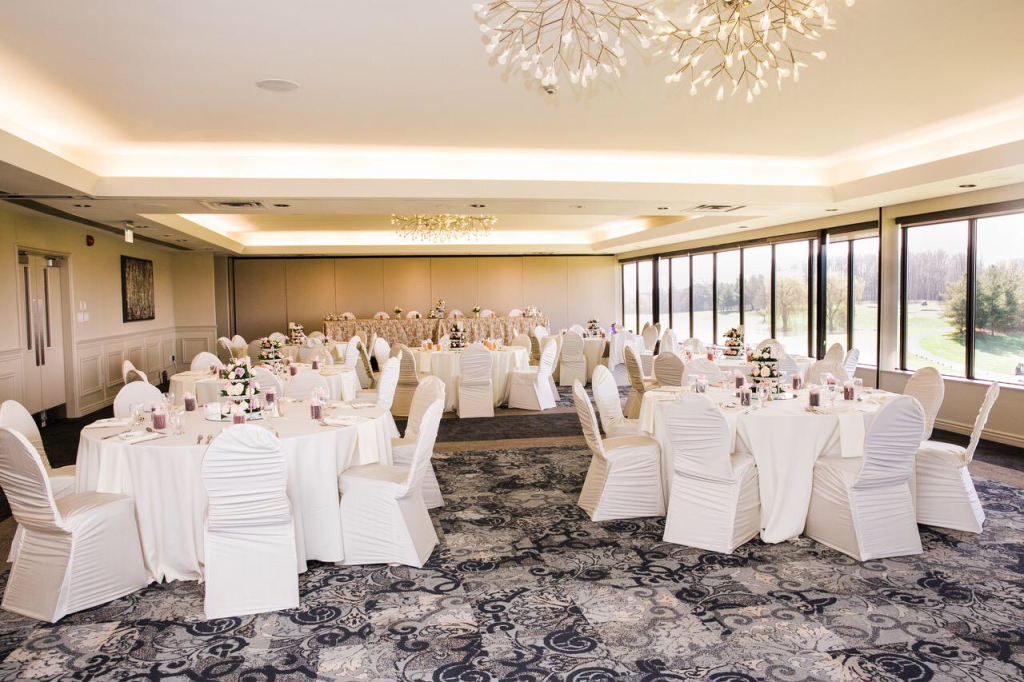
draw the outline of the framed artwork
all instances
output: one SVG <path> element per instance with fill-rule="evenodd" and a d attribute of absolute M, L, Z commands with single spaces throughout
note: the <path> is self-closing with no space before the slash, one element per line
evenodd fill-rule
<path fill-rule="evenodd" d="M 123 322 L 129 322 L 155 319 L 155 307 L 153 261 L 135 258 L 121 255 L 121 262 L 122 306 Z"/>

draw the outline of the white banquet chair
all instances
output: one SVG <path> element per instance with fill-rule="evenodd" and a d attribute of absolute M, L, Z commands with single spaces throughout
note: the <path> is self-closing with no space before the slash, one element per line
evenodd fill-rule
<path fill-rule="evenodd" d="M 915 498 L 916 520 L 920 524 L 974 533 L 982 532 L 985 516 L 984 510 L 976 492 L 968 467 L 972 460 L 980 440 L 990 412 L 999 395 L 1000 387 L 998 382 L 993 382 L 988 388 L 973 427 L 969 443 L 966 448 L 952 444 L 929 440 L 924 441 L 916 453 L 912 492 Z"/>
<path fill-rule="evenodd" d="M 247 424 L 229 427 L 218 435 L 207 449 L 202 464 L 202 478 L 207 500 L 204 533 L 205 616 L 208 620 L 295 608 L 299 607 L 298 564 L 293 514 L 286 490 L 288 474 L 279 439 L 266 428 Z"/>
<path fill-rule="evenodd" d="M 556 348 L 554 360 L 552 364 L 552 372 L 549 376 L 549 381 L 551 393 L 557 403 L 560 396 L 557 384 L 556 378 L 559 372 L 563 339 L 562 334 L 546 335 L 540 342 L 542 352 L 546 344 L 553 344 Z"/>
<path fill-rule="evenodd" d="M 705 357 L 698 357 L 685 364 L 681 385 L 689 385 L 691 377 L 702 375 L 706 378 L 708 382 L 713 384 L 723 381 L 725 376 L 719 367 Z"/>
<path fill-rule="evenodd" d="M 920 445 L 924 426 L 924 414 L 919 402 L 908 396 L 901 396 L 891 401 L 878 411 L 865 437 L 863 458 L 821 457 L 815 464 L 810 505 L 804 534 L 816 541 L 861 561 L 922 553 L 909 480 L 913 473 L 914 454 Z"/>
<path fill-rule="evenodd" d="M 406 315 L 406 319 L 422 319 L 422 315 L 419 311 L 411 310 Z"/>
<path fill-rule="evenodd" d="M 624 351 L 625 364 L 631 387 L 625 407 L 625 414 L 628 419 L 638 419 L 641 409 L 644 395 L 647 391 L 657 387 L 657 382 L 646 377 L 635 349 L 632 345 L 627 345 Z"/>
<path fill-rule="evenodd" d="M 190 371 L 201 371 L 208 370 L 211 365 L 215 365 L 219 368 L 223 368 L 223 364 L 215 354 L 207 351 L 204 351 L 197 354 L 192 360 L 190 364 Z"/>
<path fill-rule="evenodd" d="M 384 366 L 379 374 L 379 378 L 376 389 L 357 391 L 357 398 L 374 400 L 377 407 L 383 409 L 390 421 L 389 430 L 394 438 L 399 436 L 391 411 L 399 378 L 401 360 L 397 357 L 392 357 L 386 361 Z"/>
<path fill-rule="evenodd" d="M 675 332 L 671 329 L 667 329 L 662 335 L 659 347 L 659 355 L 668 353 L 673 354 L 677 354 L 679 351 L 679 346 Z"/>
<path fill-rule="evenodd" d="M 627 419 L 623 414 L 619 391 L 614 377 L 609 369 L 602 365 L 598 365 L 594 371 L 592 379 L 592 389 L 602 428 L 607 437 L 611 438 L 616 437 L 641 435 L 638 421 L 634 419 Z"/>
<path fill-rule="evenodd" d="M 395 465 L 412 466 L 420 427 L 427 408 L 438 400 L 444 401 L 446 390 L 443 380 L 435 376 L 428 376 L 423 378 L 414 395 L 410 408 L 410 414 L 407 420 L 405 433 L 400 437 L 392 437 L 392 460 Z M 428 462 L 421 488 L 424 501 L 428 509 L 438 508 L 444 505 L 439 485 L 431 462 Z"/>
<path fill-rule="evenodd" d="M 307 336 L 307 340 L 320 340 L 321 344 L 326 338 L 325 334 L 318 330 L 310 332 Z"/>
<path fill-rule="evenodd" d="M 129 360 L 125 360 L 122 364 L 122 380 L 125 385 L 135 382 L 149 383 L 147 375 L 143 372 L 135 367 L 133 363 Z"/>
<path fill-rule="evenodd" d="M 247 349 L 247 355 L 250 360 L 250 364 L 254 364 L 259 361 L 259 357 L 261 350 L 261 343 L 260 339 L 256 339 L 248 344 Z"/>
<path fill-rule="evenodd" d="M 282 383 L 278 377 L 270 370 L 265 367 L 256 367 L 252 369 L 253 379 L 264 393 L 268 388 L 273 388 L 276 396 L 280 397 L 284 395 L 284 391 Z"/>
<path fill-rule="evenodd" d="M 526 349 L 528 353 L 532 350 L 532 344 L 529 335 L 525 334 L 517 334 L 510 344 L 510 346 L 518 346 Z"/>
<path fill-rule="evenodd" d="M 344 365 L 355 369 L 360 383 L 360 387 L 364 389 L 370 388 L 374 382 L 373 372 L 365 353 L 364 348 L 363 341 L 359 335 L 353 335 L 346 346 Z"/>
<path fill-rule="evenodd" d="M 842 364 L 845 356 L 843 346 L 837 342 L 832 344 L 826 352 L 823 360 L 829 360 L 838 362 Z"/>
<path fill-rule="evenodd" d="M 285 384 L 283 396 L 289 398 L 300 400 L 310 400 L 313 389 L 321 389 L 325 395 L 330 396 L 329 386 L 325 378 L 315 371 L 306 369 L 298 371 L 296 375 L 291 377 Z"/>
<path fill-rule="evenodd" d="M 690 349 L 691 354 L 698 355 L 704 355 L 707 353 L 707 349 L 704 343 L 700 340 L 694 337 L 690 337 L 680 344 L 680 351 L 683 352 Z"/>
<path fill-rule="evenodd" d="M 532 346 L 531 351 L 531 364 L 535 365 L 539 363 L 541 353 L 544 343 L 544 339 L 548 336 L 548 332 L 546 328 L 542 326 L 537 326 L 529 331 Z"/>
<path fill-rule="evenodd" d="M 377 337 L 372 347 L 372 355 L 377 363 L 378 371 L 381 370 L 386 362 L 390 357 L 391 348 L 389 343 L 382 337 Z"/>
<path fill-rule="evenodd" d="M 660 386 L 681 386 L 685 369 L 683 361 L 677 354 L 670 352 L 663 352 L 654 359 L 654 377 Z"/>
<path fill-rule="evenodd" d="M 324 345 L 324 338 L 322 334 L 319 337 L 311 335 L 307 336 L 303 345 L 308 348 L 316 347 L 320 347 Z"/>
<path fill-rule="evenodd" d="M 511 318 L 523 317 L 523 310 L 516 308 L 514 308 L 508 312 L 507 316 Z"/>
<path fill-rule="evenodd" d="M 585 385 L 587 381 L 587 364 L 584 352 L 584 340 L 581 333 L 574 331 L 568 331 L 562 338 L 561 358 L 559 368 L 559 386 L 571 386 L 577 381 Z"/>
<path fill-rule="evenodd" d="M 772 355 L 777 358 L 785 351 L 781 343 L 772 337 L 761 341 L 755 346 L 754 353 L 757 354 L 761 352 L 764 348 L 769 347 L 772 349 Z"/>
<path fill-rule="evenodd" d="M 453 309 L 448 314 L 448 319 L 461 319 L 465 317 L 461 310 Z"/>
<path fill-rule="evenodd" d="M 756 536 L 760 530 L 760 503 L 757 466 L 751 454 L 731 452 L 731 427 L 717 404 L 707 395 L 685 392 L 669 405 L 665 419 L 667 434 L 673 452 L 663 454 L 673 458 L 673 476 L 663 537 L 664 541 L 727 554 Z"/>
<path fill-rule="evenodd" d="M 484 309 L 480 311 L 479 315 L 481 319 L 492 319 L 497 317 L 493 310 L 488 309 Z"/>
<path fill-rule="evenodd" d="M 283 344 L 288 342 L 288 337 L 284 333 L 278 332 L 274 332 L 269 335 L 269 339 L 279 342 Z"/>
<path fill-rule="evenodd" d="M 344 311 L 340 316 L 341 320 L 344 320 L 348 321 L 357 319 L 354 313 L 350 311 Z"/>
<path fill-rule="evenodd" d="M 491 375 L 493 357 L 490 351 L 479 342 L 471 345 L 462 352 L 460 360 L 460 374 L 456 378 L 456 412 L 460 418 L 494 417 L 494 396 Z"/>
<path fill-rule="evenodd" d="M 416 357 L 405 344 L 396 344 L 391 351 L 391 356 L 400 358 L 400 372 L 391 411 L 394 416 L 408 416 L 412 398 L 419 383 L 419 376 Z"/>
<path fill-rule="evenodd" d="M 152 404 L 163 402 L 163 396 L 158 388 L 146 382 L 133 382 L 122 387 L 114 398 L 113 409 L 114 417 L 121 418 L 131 416 L 131 405 L 137 403 L 143 403 L 147 410 Z"/>
<path fill-rule="evenodd" d="M 582 336 L 586 334 L 585 329 L 582 325 L 578 324 L 572 324 L 567 331 L 576 333 Z"/>
<path fill-rule="evenodd" d="M 334 358 L 329 349 L 321 345 L 317 346 L 300 349 L 300 361 L 311 363 L 314 358 L 319 359 L 321 365 L 334 365 Z"/>
<path fill-rule="evenodd" d="M 799 367 L 794 359 L 783 349 L 780 353 L 775 356 L 777 360 L 777 369 L 780 373 L 785 372 L 785 377 L 790 380 L 791 380 L 794 375 L 798 375 L 800 372 Z"/>
<path fill-rule="evenodd" d="M 509 408 L 517 409 L 538 410 L 553 409 L 556 405 L 557 401 L 552 389 L 551 374 L 554 364 L 558 347 L 553 342 L 545 345 L 538 365 L 514 370 L 509 378 L 510 384 Z"/>
<path fill-rule="evenodd" d="M 848 380 L 848 376 L 842 364 L 841 360 L 827 359 L 822 359 L 814 363 L 807 371 L 805 382 L 807 384 L 823 384 L 825 374 L 830 374 L 834 376 L 840 384 Z"/>
<path fill-rule="evenodd" d="M 659 337 L 658 331 L 655 326 L 649 323 L 646 323 L 641 333 L 641 337 L 644 345 L 644 349 L 646 353 L 654 353 Z"/>
<path fill-rule="evenodd" d="M 856 348 L 852 348 L 846 355 L 845 359 L 843 361 L 844 368 L 849 378 L 853 380 L 859 363 L 860 351 Z"/>
<path fill-rule="evenodd" d="M 438 345 L 441 350 L 450 350 L 451 346 L 450 334 L 445 334 L 440 337 L 438 341 Z"/>
<path fill-rule="evenodd" d="M 373 319 L 378 320 L 386 320 L 390 319 L 390 315 L 383 311 L 378 311 L 373 317 Z"/>
<path fill-rule="evenodd" d="M 660 462 L 660 448 L 657 441 L 647 436 L 630 436 L 601 439 L 592 405 L 582 384 L 577 381 L 573 387 L 574 402 L 579 420 L 591 454 L 591 462 L 577 503 L 594 522 L 610 520 L 662 516 L 665 512 Z"/>
<path fill-rule="evenodd" d="M 412 462 L 407 466 L 370 464 L 351 467 L 340 475 L 342 534 L 345 551 L 344 565 L 385 564 L 395 563 L 422 568 L 438 541 L 422 492 L 423 485 L 444 406 L 443 400 L 435 400 L 425 411 L 419 425 Z"/>
<path fill-rule="evenodd" d="M 53 623 L 69 614 L 112 601 L 143 588 L 147 583 L 133 501 L 129 496 L 91 492 L 70 494 L 56 499 L 40 456 L 24 435 L 0 426 L 0 483 L 18 526 L 24 529 L 18 551 L 8 576 L 1 606 L 4 610 Z"/>
<path fill-rule="evenodd" d="M 931 437 L 936 419 L 944 399 L 944 380 L 941 374 L 933 367 L 923 367 L 913 373 L 904 388 L 903 395 L 911 396 L 917 399 L 923 408 L 925 417 L 925 430 L 922 440 L 927 440 Z"/>

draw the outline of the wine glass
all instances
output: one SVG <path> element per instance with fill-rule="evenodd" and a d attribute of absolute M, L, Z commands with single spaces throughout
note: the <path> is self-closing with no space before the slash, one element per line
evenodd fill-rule
<path fill-rule="evenodd" d="M 132 420 L 133 426 L 140 426 L 143 422 L 143 418 L 144 404 L 140 402 L 130 404 L 130 413 Z"/>

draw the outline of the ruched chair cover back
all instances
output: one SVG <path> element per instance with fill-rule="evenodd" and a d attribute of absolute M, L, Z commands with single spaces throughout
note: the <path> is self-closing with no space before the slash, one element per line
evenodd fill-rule
<path fill-rule="evenodd" d="M 662 335 L 659 347 L 659 354 L 675 354 L 679 352 L 679 346 L 676 334 L 674 330 L 668 328 Z"/>
<path fill-rule="evenodd" d="M 848 376 L 852 379 L 855 375 L 859 362 L 860 352 L 858 348 L 853 348 L 847 353 L 843 363 Z"/>
<path fill-rule="evenodd" d="M 407 416 L 412 398 L 419 383 L 419 375 L 416 357 L 405 344 L 396 344 L 391 351 L 392 357 L 400 357 L 400 369 L 399 378 L 392 407 L 392 415 L 397 416 Z"/>
<path fill-rule="evenodd" d="M 249 347 L 247 342 L 240 336 L 236 335 L 232 338 L 222 337 L 217 342 L 229 353 L 232 358 L 241 359 L 248 357 Z"/>
<path fill-rule="evenodd" d="M 571 386 L 577 381 L 586 384 L 587 380 L 587 365 L 584 353 L 584 340 L 581 333 L 574 331 L 568 331 L 562 338 L 561 354 L 559 372 L 559 386 Z"/>
<path fill-rule="evenodd" d="M 685 364 L 682 381 L 682 385 L 689 385 L 690 378 L 700 375 L 704 376 L 709 382 L 714 383 L 722 381 L 724 377 L 723 373 L 717 365 L 705 357 L 698 357 Z"/>
<path fill-rule="evenodd" d="M 277 396 L 283 396 L 284 394 L 282 383 L 278 377 L 271 371 L 264 367 L 254 367 L 252 371 L 254 379 L 259 385 L 261 391 L 265 393 L 268 388 L 273 388 Z"/>
<path fill-rule="evenodd" d="M 147 409 L 154 403 L 162 401 L 163 397 L 159 389 L 147 382 L 133 382 L 122 387 L 116 396 L 113 405 L 113 415 L 119 418 L 131 416 L 131 405 L 135 403 L 143 403 Z"/>
<path fill-rule="evenodd" d="M 593 407 L 583 385 L 577 381 L 573 387 L 573 398 L 579 421 L 592 456 L 591 461 L 578 503 L 594 521 L 661 516 L 665 511 L 660 468 L 660 448 L 654 439 L 644 436 L 619 437 L 601 440 Z"/>
<path fill-rule="evenodd" d="M 608 438 L 639 435 L 640 431 L 637 421 L 627 419 L 623 413 L 619 391 L 614 377 L 609 369 L 602 365 L 598 365 L 594 371 L 592 379 L 592 389 L 602 428 Z"/>
<path fill-rule="evenodd" d="M 707 351 L 706 347 L 702 341 L 694 337 L 690 337 L 683 342 L 680 346 L 681 353 L 689 349 L 692 354 L 705 354 Z"/>
<path fill-rule="evenodd" d="M 390 357 L 391 348 L 389 343 L 382 337 L 378 337 L 374 342 L 372 350 L 372 354 L 377 363 L 377 368 L 379 372 Z"/>
<path fill-rule="evenodd" d="M 681 386 L 685 368 L 682 359 L 674 353 L 668 352 L 662 352 L 654 359 L 654 377 L 657 381 L 659 385 L 668 386 Z"/>
<path fill-rule="evenodd" d="M 768 338 L 759 342 L 755 348 L 755 354 L 761 352 L 764 348 L 769 347 L 772 349 L 772 355 L 777 358 L 784 352 L 784 348 L 782 344 L 774 338 Z"/>
<path fill-rule="evenodd" d="M 417 388 L 411 404 L 405 432 L 402 437 L 392 439 L 392 457 L 394 465 L 411 466 L 418 439 L 419 429 L 427 410 L 434 402 L 439 400 L 444 404 L 446 389 L 443 381 L 435 376 L 429 375 L 422 378 L 420 384 Z M 428 509 L 440 507 L 444 504 L 439 485 L 432 464 L 429 462 L 422 486 L 423 499 Z"/>
<path fill-rule="evenodd" d="M 707 394 L 683 393 L 668 407 L 665 423 L 672 452 L 664 456 L 672 456 L 673 472 L 664 535 L 664 541 L 728 554 L 760 533 L 760 503 L 756 466 L 750 454 L 731 454 L 731 434 L 728 422 L 715 402 Z"/>
<path fill-rule="evenodd" d="M 253 425 L 237 425 L 224 430 L 210 445 L 203 459 L 202 477 L 208 503 L 204 530 L 205 614 L 208 619 L 223 618 L 299 607 L 298 564 L 293 516 L 286 490 L 287 468 L 278 439 L 267 429 Z"/>
<path fill-rule="evenodd" d="M 925 417 L 925 432 L 922 440 L 928 440 L 932 433 L 935 421 L 944 399 L 944 381 L 940 373 L 934 367 L 924 367 L 917 370 L 908 381 L 902 394 L 916 398 L 923 408 Z"/>
<path fill-rule="evenodd" d="M 558 347 L 555 343 L 546 343 L 537 366 L 517 369 L 513 371 L 510 380 L 509 408 L 540 410 L 555 408 L 557 392 L 553 388 L 551 377 Z"/>
<path fill-rule="evenodd" d="M 207 351 L 204 351 L 197 354 L 192 360 L 190 364 L 190 371 L 201 371 L 208 370 L 211 365 L 215 365 L 222 368 L 223 364 L 216 355 Z"/>
<path fill-rule="evenodd" d="M 834 361 L 841 363 L 843 362 L 845 356 L 843 346 L 838 342 L 831 345 L 828 349 L 823 359 Z"/>
<path fill-rule="evenodd" d="M 518 334 L 513 340 L 510 345 L 525 348 L 529 353 L 532 349 L 531 341 L 529 335 L 525 334 Z"/>
<path fill-rule="evenodd" d="M 325 378 L 315 371 L 309 370 L 300 370 L 296 375 L 291 377 L 284 387 L 284 396 L 301 400 L 309 400 L 314 389 L 319 389 L 329 396 L 329 386 Z"/>
<path fill-rule="evenodd" d="M 124 384 L 139 382 L 148 383 L 148 378 L 146 374 L 140 370 L 137 369 L 130 360 L 125 360 L 122 364 L 122 380 Z"/>
<path fill-rule="evenodd" d="M 653 353 L 658 342 L 659 336 L 657 328 L 652 325 L 648 324 L 643 329 L 641 333 L 645 352 L 649 353 Z"/>
<path fill-rule="evenodd" d="M 474 343 L 462 352 L 460 359 L 460 373 L 456 380 L 456 410 L 459 418 L 494 417 L 494 399 L 491 373 L 493 361 L 492 353 L 480 343 Z"/>
<path fill-rule="evenodd" d="M 808 384 L 823 384 L 826 374 L 831 374 L 841 383 L 849 379 L 842 364 L 841 360 L 827 359 L 816 361 L 808 370 L 804 381 Z"/>
<path fill-rule="evenodd" d="M 386 361 L 380 373 L 375 396 L 377 406 L 391 412 L 397 387 L 400 381 L 401 361 L 398 357 L 392 357 Z"/>
<path fill-rule="evenodd" d="M 0 426 L 0 483 L 16 521 L 23 530 L 20 544 L 7 579 L 1 607 L 5 610 L 52 623 L 71 613 L 109 602 L 144 587 L 147 582 L 132 500 L 128 496 L 98 493 L 77 493 L 55 500 L 47 473 L 36 450 L 23 434 Z"/>
<path fill-rule="evenodd" d="M 635 419 L 639 416 L 644 394 L 648 390 L 656 385 L 653 381 L 648 380 L 644 375 L 639 357 L 634 347 L 630 345 L 624 349 L 624 358 L 631 389 L 626 402 L 625 410 L 626 418 Z"/>
<path fill-rule="evenodd" d="M 810 538 L 862 561 L 918 553 L 922 550 L 909 483 L 913 470 L 914 456 L 920 444 L 924 428 L 924 413 L 917 400 L 907 395 L 892 400 L 878 411 L 865 437 L 863 458 L 821 457 L 815 465 L 811 499 L 805 532 Z"/>

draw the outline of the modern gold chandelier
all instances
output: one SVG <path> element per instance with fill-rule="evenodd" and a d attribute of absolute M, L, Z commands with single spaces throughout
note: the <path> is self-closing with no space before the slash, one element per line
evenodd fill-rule
<path fill-rule="evenodd" d="M 773 82 L 780 88 L 787 77 L 797 81 L 807 58 L 825 59 L 826 53 L 808 45 L 836 26 L 828 11 L 829 0 L 693 0 L 684 16 L 669 16 L 660 7 L 675 5 L 668 0 L 492 0 L 474 5 L 481 31 L 490 38 L 485 49 L 499 65 L 514 64 L 551 94 L 557 89 L 560 75 L 585 88 L 603 73 L 619 76 L 626 61 L 626 46 L 632 43 L 651 50 L 651 57 L 669 56 L 675 70 L 664 78 L 666 83 L 689 82 L 692 95 L 701 87 L 715 90 L 718 101 L 742 91 L 749 103 Z M 856 0 L 845 0 L 850 7 Z"/>
<path fill-rule="evenodd" d="M 496 215 L 439 214 L 435 215 L 404 215 L 392 214 L 391 224 L 396 227 L 396 232 L 399 237 L 425 242 L 446 243 L 467 240 L 475 240 L 489 235 L 497 221 Z"/>

